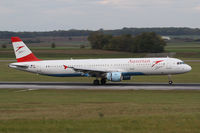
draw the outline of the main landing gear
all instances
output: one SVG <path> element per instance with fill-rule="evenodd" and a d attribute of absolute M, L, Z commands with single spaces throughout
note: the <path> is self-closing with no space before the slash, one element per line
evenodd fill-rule
<path fill-rule="evenodd" d="M 94 86 L 95 85 L 99 85 L 99 80 L 97 79 L 93 81 Z"/>
<path fill-rule="evenodd" d="M 105 85 L 106 83 L 106 79 L 104 78 L 103 77 L 100 81 L 97 79 L 93 81 L 93 84 L 96 85 L 100 85 L 101 82 L 101 85 Z"/>
<path fill-rule="evenodd" d="M 172 78 L 171 80 L 171 75 L 168 75 L 168 77 L 169 83 L 168 81 L 169 85 L 171 85 L 173 84 Z"/>
<path fill-rule="evenodd" d="M 101 85 L 105 85 L 106 83 L 106 78 L 102 78 L 104 79 L 101 79 Z"/>

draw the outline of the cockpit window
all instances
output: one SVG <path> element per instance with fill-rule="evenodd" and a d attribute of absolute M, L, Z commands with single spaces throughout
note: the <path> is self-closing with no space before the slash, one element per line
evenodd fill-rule
<path fill-rule="evenodd" d="M 186 64 L 183 62 L 177 62 L 177 65 Z"/>

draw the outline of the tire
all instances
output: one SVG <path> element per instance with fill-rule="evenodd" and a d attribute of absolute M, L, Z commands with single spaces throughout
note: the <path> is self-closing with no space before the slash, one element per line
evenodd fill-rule
<path fill-rule="evenodd" d="M 173 81 L 169 81 L 169 85 L 172 85 L 173 83 Z"/>
<path fill-rule="evenodd" d="M 99 85 L 99 80 L 94 80 L 93 83 L 95 85 Z"/>
<path fill-rule="evenodd" d="M 101 85 L 105 85 L 106 83 L 106 79 L 104 78 L 105 79 L 101 79 Z"/>

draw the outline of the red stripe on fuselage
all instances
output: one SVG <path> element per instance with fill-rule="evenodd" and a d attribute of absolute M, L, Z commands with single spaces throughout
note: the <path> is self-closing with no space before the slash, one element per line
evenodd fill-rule
<path fill-rule="evenodd" d="M 24 62 L 37 61 L 42 61 L 36 57 L 35 56 L 33 53 L 30 54 L 21 58 L 19 58 L 18 57 L 17 62 Z"/>
<path fill-rule="evenodd" d="M 159 63 L 165 61 L 163 60 L 158 60 L 160 61 L 156 61 L 152 66 L 152 67 Z"/>

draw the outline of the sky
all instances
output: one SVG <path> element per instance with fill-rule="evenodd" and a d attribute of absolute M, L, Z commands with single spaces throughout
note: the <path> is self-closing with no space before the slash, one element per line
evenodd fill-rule
<path fill-rule="evenodd" d="M 119 29 L 125 27 L 135 27 L 139 28 L 144 27 L 183 27 L 200 28 L 200 0 L 0 0 L 0 31 L 41 31 L 64 30 L 75 29 L 88 30 L 109 29 Z"/>

